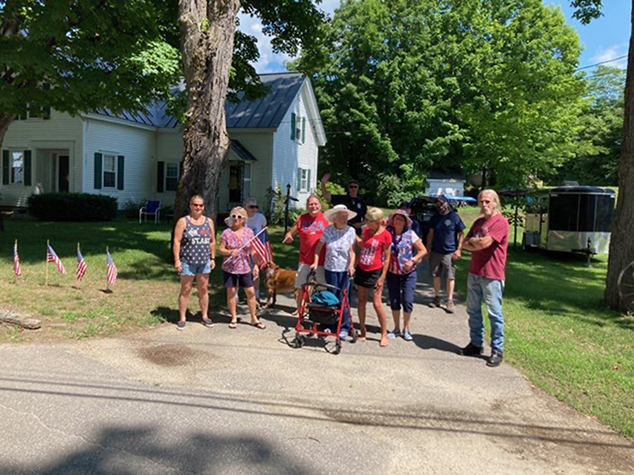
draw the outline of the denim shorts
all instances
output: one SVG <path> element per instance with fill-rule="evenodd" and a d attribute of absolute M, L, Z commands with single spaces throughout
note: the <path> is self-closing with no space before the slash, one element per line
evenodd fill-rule
<path fill-rule="evenodd" d="M 181 261 L 182 269 L 180 275 L 189 276 L 194 276 L 198 274 L 209 274 L 211 271 L 210 262 L 209 260 L 204 264 L 190 264 L 184 261 Z"/>

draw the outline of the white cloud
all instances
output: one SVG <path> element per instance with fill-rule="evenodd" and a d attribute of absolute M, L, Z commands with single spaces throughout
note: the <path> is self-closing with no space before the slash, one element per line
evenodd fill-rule
<path fill-rule="evenodd" d="M 253 65 L 258 73 L 281 72 L 286 70 L 284 63 L 292 58 L 286 54 L 274 53 L 271 44 L 271 38 L 262 32 L 262 25 L 257 17 L 248 16 L 241 12 L 238 17 L 240 22 L 239 29 L 245 33 L 256 37 L 260 56 L 259 60 Z M 331 16 L 334 10 L 340 5 L 341 0 L 324 0 L 316 6 Z"/>
<path fill-rule="evenodd" d="M 610 61 L 616 58 L 622 57 L 627 55 L 627 43 L 622 43 L 613 45 L 606 48 L 599 49 L 599 51 L 592 56 L 592 63 L 601 63 L 609 61 L 606 65 L 617 67 L 624 69 L 627 63 L 627 56 L 621 59 L 616 61 Z"/>

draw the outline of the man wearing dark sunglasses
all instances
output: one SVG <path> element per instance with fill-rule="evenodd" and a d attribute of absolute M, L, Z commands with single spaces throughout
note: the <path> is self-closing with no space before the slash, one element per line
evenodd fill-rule
<path fill-rule="evenodd" d="M 323 197 L 334 206 L 339 204 L 343 204 L 350 210 L 354 211 L 356 215 L 355 217 L 348 221 L 348 225 L 352 226 L 358 235 L 360 235 L 364 218 L 367 212 L 367 206 L 364 199 L 358 195 L 359 191 L 359 182 L 355 180 L 349 180 L 347 194 L 343 195 L 333 195 L 325 188 L 330 179 L 330 174 L 328 173 L 322 177 L 320 185 Z"/>

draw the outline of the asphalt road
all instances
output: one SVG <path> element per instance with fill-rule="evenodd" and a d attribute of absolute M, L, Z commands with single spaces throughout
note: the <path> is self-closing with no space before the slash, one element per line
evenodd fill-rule
<path fill-rule="evenodd" d="M 379 348 L 376 332 L 364 343 L 345 343 L 341 355 L 331 355 L 317 339 L 300 349 L 290 349 L 281 335 L 293 322 L 289 298 L 262 319 L 269 325 L 262 331 L 244 324 L 231 331 L 226 314 L 216 315 L 217 325 L 211 329 L 192 322 L 181 333 L 170 325 L 113 338 L 60 345 L 0 345 L 0 474 L 139 474 L 224 473 L 319 474 L 324 473 L 415 474 L 575 474 L 634 473 L 634 445 L 593 419 L 583 416 L 533 387 L 507 363 L 496 369 L 487 368 L 483 359 L 460 357 L 456 351 L 468 341 L 466 313 L 461 305 L 454 316 L 425 305 L 428 289 L 421 285 L 412 323 L 414 341 L 395 340 L 385 349 Z M 376 320 L 370 310 L 370 323 L 375 330 Z"/>

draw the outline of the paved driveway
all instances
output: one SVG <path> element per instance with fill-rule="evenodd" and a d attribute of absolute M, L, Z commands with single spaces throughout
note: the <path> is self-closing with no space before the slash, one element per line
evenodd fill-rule
<path fill-rule="evenodd" d="M 318 340 L 298 350 L 287 347 L 280 335 L 295 322 L 289 315 L 290 299 L 282 298 L 281 306 L 264 318 L 269 327 L 263 331 L 244 324 L 233 330 L 221 323 L 210 329 L 194 323 L 178 333 L 172 324 L 115 338 L 62 345 L 0 346 L 0 473 L 100 474 L 237 473 L 356 473 L 373 474 L 402 473 L 573 474 L 634 473 L 634 445 L 592 419 L 579 414 L 532 386 L 508 364 L 491 370 L 482 359 L 464 358 L 455 353 L 467 340 L 466 314 L 460 305 L 455 316 L 417 303 L 412 324 L 414 342 L 393 341 L 388 348 L 380 349 L 376 333 L 365 343 L 345 344 L 340 356 L 330 355 Z M 424 303 L 428 289 L 421 285 L 418 300 Z"/>

